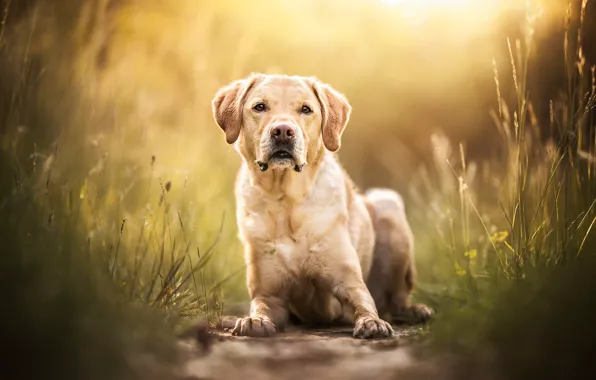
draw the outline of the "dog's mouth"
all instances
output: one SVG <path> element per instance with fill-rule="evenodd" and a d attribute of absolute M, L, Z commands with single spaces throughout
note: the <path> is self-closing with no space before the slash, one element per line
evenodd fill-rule
<path fill-rule="evenodd" d="M 280 150 L 273 153 L 270 158 L 270 161 L 277 160 L 294 160 L 294 156 L 289 152 L 285 150 Z"/>
<path fill-rule="evenodd" d="M 264 172 L 268 170 L 270 163 L 293 163 L 294 165 L 293 169 L 297 172 L 301 172 L 305 164 L 306 163 L 299 164 L 295 156 L 290 152 L 286 150 L 278 150 L 271 154 L 266 162 L 260 161 L 256 161 L 261 171 Z"/>

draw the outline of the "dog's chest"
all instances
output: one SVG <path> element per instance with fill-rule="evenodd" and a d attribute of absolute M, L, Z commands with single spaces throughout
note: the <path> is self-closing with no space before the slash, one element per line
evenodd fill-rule
<path fill-rule="evenodd" d="M 250 241 L 251 245 L 265 254 L 277 256 L 287 264 L 296 264 L 302 265 L 309 256 L 323 250 L 327 235 L 330 229 L 334 227 L 342 214 L 341 204 L 331 197 L 325 199 L 317 197 L 315 193 L 308 201 L 297 204 L 293 204 L 283 200 L 272 202 L 263 202 L 255 205 L 248 210 L 240 224 L 244 238 Z"/>
<path fill-rule="evenodd" d="M 259 208 L 249 212 L 246 219 L 246 225 L 249 230 L 249 235 L 254 239 L 273 242 L 282 240 L 287 238 L 291 241 L 305 243 L 311 240 L 319 238 L 321 234 L 328 230 L 338 216 L 338 213 L 333 206 L 327 207 L 319 205 L 305 204 L 293 205 L 283 201 L 264 203 Z"/>

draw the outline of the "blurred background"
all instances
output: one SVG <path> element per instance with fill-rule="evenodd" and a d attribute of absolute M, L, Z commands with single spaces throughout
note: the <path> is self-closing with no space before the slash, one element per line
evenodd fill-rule
<path fill-rule="evenodd" d="M 149 0 L 1 0 L 0 63 L 0 121 L 2 186 L 9 200 L 22 195 L 31 212 L 19 214 L 14 202 L 2 203 L 21 217 L 22 233 L 30 237 L 27 225 L 36 225 L 44 234 L 68 230 L 73 256 L 99 257 L 118 290 L 127 299 L 157 305 L 184 318 L 221 311 L 225 304 L 247 300 L 241 247 L 236 237 L 235 209 L 232 188 L 240 158 L 225 141 L 211 114 L 211 100 L 218 88 L 253 72 L 314 75 L 345 94 L 353 106 L 352 118 L 344 136 L 340 159 L 359 187 L 389 186 L 404 194 L 415 233 L 421 285 L 416 296 L 436 306 L 443 300 L 467 299 L 485 285 L 475 283 L 494 274 L 520 273 L 522 253 L 551 249 L 558 254 L 573 241 L 577 253 L 593 241 L 590 233 L 595 189 L 593 178 L 594 116 L 594 66 L 596 59 L 596 2 L 557 0 L 528 1 L 510 0 L 261 0 L 257 1 Z M 557 171 L 570 133 L 576 137 L 569 165 L 579 173 L 574 184 L 555 187 L 569 178 Z M 559 196 L 567 197 L 566 209 L 577 217 L 554 218 L 553 209 L 560 210 Z M 578 234 L 563 233 L 572 225 Z"/>

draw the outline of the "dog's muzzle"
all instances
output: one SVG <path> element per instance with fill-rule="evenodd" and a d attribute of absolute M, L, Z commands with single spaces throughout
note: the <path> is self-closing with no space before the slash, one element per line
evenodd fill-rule
<path fill-rule="evenodd" d="M 289 162 L 294 163 L 294 170 L 297 172 L 301 172 L 305 164 L 306 163 L 299 164 L 295 153 L 296 147 L 296 127 L 289 124 L 278 124 L 270 129 L 270 154 L 266 157 L 266 161 L 257 161 L 258 166 L 262 172 L 268 170 L 270 163 L 280 163 Z"/>

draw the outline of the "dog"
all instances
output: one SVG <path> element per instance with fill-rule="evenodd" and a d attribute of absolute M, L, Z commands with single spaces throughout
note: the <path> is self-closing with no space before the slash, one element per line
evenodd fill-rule
<path fill-rule="evenodd" d="M 236 320 L 232 335 L 259 337 L 271 336 L 284 331 L 291 317 L 304 324 L 319 325 L 351 324 L 354 338 L 385 338 L 395 335 L 390 321 L 425 322 L 434 312 L 423 304 L 411 305 L 409 300 L 415 279 L 412 233 L 405 216 L 404 204 L 399 194 L 389 189 L 373 188 L 363 194 L 356 187 L 340 164 L 337 155 L 352 108 L 346 96 L 314 77 L 254 74 L 235 81 L 218 90 L 212 101 L 213 117 L 225 135 L 226 143 L 232 144 L 242 159 L 235 186 L 236 213 L 240 239 L 244 247 L 248 289 L 251 299 L 250 316 Z"/>

